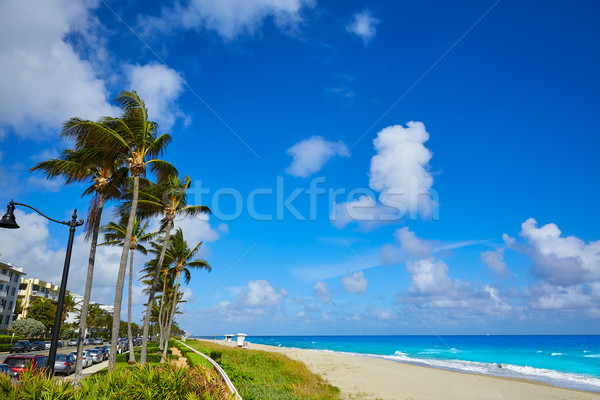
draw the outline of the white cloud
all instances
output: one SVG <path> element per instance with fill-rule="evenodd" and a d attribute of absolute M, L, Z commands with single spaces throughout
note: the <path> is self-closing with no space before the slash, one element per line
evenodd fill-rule
<path fill-rule="evenodd" d="M 566 287 L 556 286 L 546 283 L 539 283 L 531 286 L 528 290 L 531 295 L 531 307 L 543 310 L 560 310 L 589 308 L 598 307 L 600 298 L 593 299 L 593 291 L 586 289 L 579 285 L 570 286 Z"/>
<path fill-rule="evenodd" d="M 429 171 L 432 154 L 423 144 L 430 138 L 422 122 L 409 121 L 406 128 L 399 125 L 390 126 L 380 131 L 374 141 L 374 147 L 377 154 L 371 158 L 369 187 L 380 193 L 378 203 L 363 197 L 348 203 L 337 204 L 330 218 L 333 224 L 341 229 L 354 220 L 360 222 L 363 227 L 376 226 L 386 222 L 397 221 L 406 217 L 416 220 L 418 216 L 431 217 L 437 204 L 436 192 L 432 189 L 433 177 Z M 368 206 L 368 213 L 364 213 L 360 219 L 355 218 L 347 211 L 349 206 L 354 207 L 353 202 L 360 206 Z"/>
<path fill-rule="evenodd" d="M 503 236 L 508 247 L 525 253 L 530 256 L 534 264 L 532 271 L 535 275 L 553 284 L 564 285 L 570 285 L 588 282 L 600 282 L 600 241 L 591 242 L 587 243 L 574 236 L 561 237 L 562 233 L 555 224 L 549 223 L 537 229 L 537 221 L 531 218 L 523 223 L 520 235 L 527 240 L 527 244 L 521 244 L 507 235 Z"/>
<path fill-rule="evenodd" d="M 357 294 L 361 294 L 365 292 L 367 288 L 368 283 L 362 271 L 359 271 L 352 274 L 348 274 L 341 279 L 342 286 L 350 293 Z"/>
<path fill-rule="evenodd" d="M 483 263 L 490 269 L 496 273 L 499 277 L 507 277 L 510 273 L 504 260 L 504 249 L 498 248 L 499 249 L 481 252 L 480 256 Z"/>
<path fill-rule="evenodd" d="M 331 300 L 333 296 L 334 295 L 329 292 L 329 288 L 327 282 L 317 281 L 313 287 L 313 290 L 316 296 L 320 298 L 323 302 L 323 303 L 328 304 Z"/>
<path fill-rule="evenodd" d="M 379 132 L 377 137 L 374 141 L 374 146 L 377 153 L 371 161 L 369 186 L 373 189 L 381 192 L 380 200 L 384 205 L 412 212 L 420 211 L 424 215 L 430 215 L 432 211 L 432 205 L 429 195 L 434 180 L 429 170 L 429 164 L 432 154 L 423 144 L 430 138 L 423 123 L 410 121 L 405 128 L 399 125 L 388 127 Z"/>
<path fill-rule="evenodd" d="M 287 296 L 288 292 L 284 289 L 282 289 L 278 292 L 265 280 L 256 280 L 254 281 L 249 281 L 247 288 L 241 294 L 238 299 L 238 303 L 245 306 L 254 308 L 263 307 L 272 307 L 276 306 Z"/>
<path fill-rule="evenodd" d="M 411 231 L 408 227 L 402 227 L 404 228 L 397 229 L 394 235 L 402 247 L 404 249 L 408 251 L 410 255 L 414 258 L 426 258 L 431 256 L 433 252 L 432 247 L 430 243 L 422 239 L 417 237 L 415 233 Z"/>
<path fill-rule="evenodd" d="M 65 41 L 65 37 L 81 28 L 81 22 L 89 20 L 89 11 L 97 5 L 97 1 L 71 1 L 61 0 L 49 2 L 41 0 L 26 1 L 0 1 L 0 25 L 3 31 L 0 48 L 0 125 L 12 127 L 17 134 L 26 134 L 31 135 L 31 131 L 23 128 L 40 127 L 44 130 L 49 127 L 57 127 L 69 118 L 77 116 L 88 119 L 96 119 L 101 116 L 115 114 L 119 111 L 107 102 L 107 91 L 103 81 L 98 78 L 91 63 L 81 58 L 70 43 Z"/>
<path fill-rule="evenodd" d="M 313 136 L 295 144 L 287 150 L 287 154 L 291 155 L 293 158 L 292 164 L 285 170 L 289 175 L 300 177 L 306 177 L 317 172 L 333 157 L 337 155 L 347 157 L 347 147 L 342 141 L 334 142 L 326 141 L 322 136 Z"/>
<path fill-rule="evenodd" d="M 369 10 L 365 10 L 360 13 L 355 14 L 351 23 L 345 27 L 347 31 L 356 35 L 360 37 L 365 45 L 366 45 L 375 37 L 376 33 L 376 26 L 381 22 L 373 16 Z"/>
<path fill-rule="evenodd" d="M 388 212 L 390 211 L 383 208 L 370 196 L 364 195 L 355 200 L 348 202 L 342 202 L 334 205 L 333 210 L 330 216 L 330 220 L 335 227 L 341 229 L 350 223 L 357 221 L 361 223 L 363 228 L 367 230 L 373 226 L 379 224 L 383 220 L 392 220 L 396 218 Z"/>
<path fill-rule="evenodd" d="M 427 295 L 447 293 L 452 290 L 454 283 L 447 275 L 448 271 L 448 266 L 442 261 L 438 261 L 431 258 L 407 262 L 407 269 L 411 276 L 412 286 L 408 289 L 423 295 Z"/>
<path fill-rule="evenodd" d="M 189 0 L 184 6 L 177 2 L 173 8 L 163 8 L 159 17 L 144 17 L 140 22 L 140 27 L 148 34 L 155 32 L 168 32 L 178 28 L 198 30 L 203 29 L 216 32 L 225 40 L 231 40 L 243 34 L 254 34 L 260 27 L 266 18 L 272 18 L 276 25 L 282 29 L 293 29 L 302 19 L 300 14 L 302 9 L 313 4 L 313 0 L 222 0 L 218 1 L 206 0 Z"/>
<path fill-rule="evenodd" d="M 148 111 L 150 119 L 158 122 L 162 131 L 171 129 L 175 123 L 177 118 L 183 118 L 187 121 L 188 117 L 185 116 L 177 106 L 175 102 L 183 90 L 183 82 L 176 71 L 161 64 L 149 64 L 145 65 L 133 65 L 128 68 L 128 75 L 130 88 L 136 91 L 144 101 Z"/>

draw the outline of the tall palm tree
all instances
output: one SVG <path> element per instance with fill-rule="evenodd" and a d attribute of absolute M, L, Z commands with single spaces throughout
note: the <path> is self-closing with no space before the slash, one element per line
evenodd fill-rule
<path fill-rule="evenodd" d="M 82 361 L 83 343 L 87 327 L 87 317 L 92 287 L 98 234 L 105 201 L 121 197 L 122 189 L 126 179 L 128 170 L 121 165 L 120 155 L 105 148 L 94 146 L 91 142 L 81 138 L 76 151 L 68 149 L 62 152 L 60 158 L 43 161 L 34 166 L 31 171 L 39 170 L 45 174 L 47 179 L 61 177 L 65 179 L 65 185 L 87 182 L 92 184 L 83 191 L 82 196 L 92 195 L 88 210 L 85 228 L 86 238 L 91 240 L 84 296 L 81 306 L 80 325 L 78 339 L 75 379 L 76 383 L 81 379 L 83 365 Z M 67 121 L 60 136 L 67 137 L 74 137 L 72 129 L 79 120 L 75 118 Z"/>
<path fill-rule="evenodd" d="M 167 321 L 164 338 L 165 344 L 161 361 L 164 362 L 166 358 L 168 347 L 168 341 L 173 321 L 175 315 L 180 283 L 181 272 L 185 271 L 186 280 L 189 282 L 190 276 L 190 268 L 206 269 L 210 272 L 212 268 L 205 260 L 192 260 L 196 255 L 200 249 L 202 242 L 200 242 L 190 249 L 189 245 L 184 239 L 182 230 L 179 227 L 169 240 L 169 245 L 166 254 L 167 259 L 172 267 L 175 271 L 176 281 L 174 291 L 174 297 L 172 301 L 172 308 Z"/>
<path fill-rule="evenodd" d="M 134 252 L 136 250 L 145 255 L 147 254 L 147 250 L 143 244 L 150 241 L 157 233 L 145 233 L 148 222 L 143 223 L 136 217 L 134 221 L 134 225 L 129 247 L 130 251 L 129 272 L 128 295 L 128 313 L 127 332 L 129 340 L 129 347 L 131 350 L 129 353 L 129 364 L 135 364 L 136 362 L 133 347 L 132 323 L 131 318 L 133 278 L 133 264 Z M 127 216 L 122 216 L 120 224 L 112 222 L 102 228 L 106 242 L 99 244 L 101 245 L 123 246 L 125 241 Z"/>
<path fill-rule="evenodd" d="M 124 156 L 128 164 L 129 172 L 133 179 L 132 198 L 124 245 L 122 251 L 115 290 L 114 310 L 110 353 L 109 358 L 109 370 L 114 369 L 116 362 L 117 348 L 120 325 L 120 317 L 125 274 L 129 250 L 130 240 L 138 204 L 140 181 L 140 176 L 145 176 L 147 168 L 156 174 L 159 178 L 176 172 L 175 168 L 169 163 L 155 158 L 162 154 L 172 139 L 168 134 L 158 135 L 158 125 L 154 122 L 148 120 L 148 112 L 143 101 L 135 91 L 123 91 L 113 100 L 123 109 L 123 115 L 119 118 L 104 118 L 101 123 L 97 123 L 80 119 L 73 121 L 69 126 L 69 131 L 76 142 L 76 148 L 90 142 Z"/>
<path fill-rule="evenodd" d="M 144 321 L 142 347 L 140 357 L 140 362 L 143 366 L 146 362 L 147 346 L 150 318 L 154 301 L 154 297 L 158 286 L 160 275 L 166 252 L 171 229 L 173 225 L 173 221 L 177 216 L 192 217 L 196 216 L 202 213 L 211 213 L 208 207 L 200 205 L 188 205 L 186 191 L 191 187 L 191 178 L 187 176 L 180 180 L 177 175 L 171 174 L 154 185 L 150 185 L 141 192 L 138 214 L 144 218 L 150 218 L 158 215 L 162 215 L 161 228 L 164 234 L 161 252 L 155 267 L 155 271 L 150 289 Z"/>

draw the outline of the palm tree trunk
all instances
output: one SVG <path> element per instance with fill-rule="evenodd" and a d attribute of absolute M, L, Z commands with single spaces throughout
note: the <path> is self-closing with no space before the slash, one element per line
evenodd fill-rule
<path fill-rule="evenodd" d="M 180 278 L 181 271 L 177 271 L 176 287 L 175 288 L 171 313 L 167 322 L 167 327 L 165 331 L 166 335 L 165 336 L 165 345 L 162 356 L 161 362 L 165 362 L 167 354 L 171 328 L 175 313 L 178 300 L 178 293 Z"/>
<path fill-rule="evenodd" d="M 135 250 L 131 249 L 130 260 L 129 276 L 128 299 L 128 323 L 127 330 L 128 328 L 129 348 L 129 359 L 128 364 L 136 364 L 135 356 L 134 351 L 133 345 L 131 315 L 132 317 L 132 287 L 133 263 L 134 251 Z"/>
<path fill-rule="evenodd" d="M 164 278 L 162 295 L 160 299 L 160 307 L 158 315 L 159 331 L 160 333 L 161 331 L 161 336 L 159 340 L 159 349 L 163 351 L 163 345 L 162 347 L 163 339 L 162 341 L 163 328 L 164 324 L 163 321 L 164 301 L 166 297 L 166 275 Z"/>
<path fill-rule="evenodd" d="M 83 356 L 83 344 L 87 327 L 88 310 L 91 294 L 95 262 L 95 257 L 100 224 L 104 203 L 104 196 L 100 194 L 93 227 L 88 263 L 88 267 L 83 301 L 81 306 L 80 321 L 80 325 L 78 337 L 77 356 L 74 381 L 76 385 L 81 378 L 83 366 L 82 360 Z"/>
<path fill-rule="evenodd" d="M 167 224 L 160 256 L 156 267 L 153 281 L 150 290 L 146 312 L 144 320 L 143 333 L 142 346 L 140 358 L 140 364 L 145 366 L 146 362 L 148 336 L 149 326 L 155 293 L 159 282 L 159 276 L 162 266 L 168 243 L 170 232 L 172 225 L 172 219 L 168 218 Z"/>
<path fill-rule="evenodd" d="M 126 268 L 129 249 L 131 241 L 132 232 L 137 209 L 139 194 L 139 174 L 134 175 L 133 193 L 130 214 L 127 226 L 126 234 L 124 238 L 123 248 L 121 256 L 115 291 L 111 343 L 111 348 L 109 356 L 109 371 L 113 370 L 116 364 L 117 349 L 120 327 L 120 318 Z"/>

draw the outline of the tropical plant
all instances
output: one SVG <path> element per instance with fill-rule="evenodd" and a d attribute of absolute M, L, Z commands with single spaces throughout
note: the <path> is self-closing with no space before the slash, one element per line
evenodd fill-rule
<path fill-rule="evenodd" d="M 205 269 L 211 272 L 211 266 L 203 260 L 191 260 L 196 257 L 203 242 L 198 243 L 191 249 L 185 240 L 181 228 L 178 228 L 175 233 L 169 240 L 169 245 L 166 253 L 166 257 L 168 263 L 175 272 L 176 282 L 173 292 L 175 296 L 172 302 L 170 314 L 166 324 L 164 337 L 168 340 L 170 336 L 171 328 L 175 314 L 179 291 L 181 273 L 184 272 L 184 280 L 188 283 L 191 277 L 190 268 Z M 166 360 L 167 350 L 168 346 L 164 346 L 162 360 Z"/>
<path fill-rule="evenodd" d="M 132 234 L 129 247 L 130 251 L 129 272 L 128 295 L 128 311 L 127 334 L 129 341 L 129 347 L 133 350 L 132 315 L 133 264 L 134 252 L 136 250 L 145 255 L 148 253 L 142 243 L 149 242 L 157 233 L 145 233 L 148 222 L 142 223 L 136 216 L 134 223 Z M 106 242 L 99 245 L 123 246 L 125 242 L 125 237 L 127 229 L 126 224 L 127 220 L 127 216 L 122 216 L 119 224 L 112 222 L 102 228 Z M 134 364 L 136 363 L 134 352 L 130 350 L 129 355 L 129 363 Z"/>
<path fill-rule="evenodd" d="M 142 346 L 140 358 L 140 363 L 145 365 L 146 359 L 150 319 L 154 302 L 154 298 L 158 285 L 161 271 L 174 218 L 178 216 L 189 217 L 193 217 L 203 213 L 211 213 L 210 209 L 202 205 L 188 205 L 186 191 L 191 187 L 191 178 L 187 176 L 180 180 L 177 175 L 173 174 L 167 176 L 154 185 L 150 185 L 143 190 L 140 197 L 138 214 L 143 218 L 147 218 L 162 215 L 161 225 L 161 229 L 164 233 L 161 251 L 156 264 L 152 282 L 150 289 L 144 321 Z"/>
<path fill-rule="evenodd" d="M 27 319 L 16 320 L 12 322 L 8 329 L 8 333 L 23 337 L 35 337 L 40 335 L 44 332 L 46 328 L 43 323 L 33 318 L 25 318 Z"/>
<path fill-rule="evenodd" d="M 87 330 L 87 317 L 92 287 L 98 234 L 105 201 L 112 199 L 119 198 L 126 179 L 128 170 L 121 165 L 123 161 L 120 154 L 105 147 L 94 146 L 91 140 L 87 140 L 87 135 L 80 134 L 81 120 L 75 117 L 66 123 L 60 136 L 68 138 L 75 138 L 78 143 L 78 150 L 64 150 L 60 158 L 44 161 L 33 167 L 31 171 L 39 170 L 45 173 L 47 179 L 61 177 L 65 179 L 65 185 L 69 185 L 84 182 L 92 183 L 84 191 L 82 196 L 92 195 L 88 210 L 85 228 L 86 238 L 91 240 L 84 296 L 81 304 L 77 356 L 75 379 L 77 381 L 81 378 L 82 364 L 83 340 Z"/>
<path fill-rule="evenodd" d="M 128 164 L 129 172 L 133 179 L 132 193 L 128 223 L 116 281 L 110 356 L 109 357 L 109 370 L 113 369 L 116 363 L 117 346 L 124 281 L 131 235 L 138 204 L 140 177 L 145 176 L 147 168 L 152 172 L 156 173 L 159 178 L 176 172 L 175 168 L 167 162 L 155 158 L 164 152 L 172 137 L 167 134 L 158 135 L 158 125 L 154 122 L 148 120 L 148 113 L 144 103 L 135 91 L 123 91 L 113 100 L 123 109 L 123 115 L 118 118 L 105 118 L 99 123 L 79 119 L 71 121 L 68 131 L 76 141 L 76 149 L 88 147 L 89 143 L 108 149 L 115 154 L 119 154 L 125 158 Z"/>

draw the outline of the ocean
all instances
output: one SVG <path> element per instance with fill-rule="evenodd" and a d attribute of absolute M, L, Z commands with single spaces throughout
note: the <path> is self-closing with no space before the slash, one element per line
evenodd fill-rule
<path fill-rule="evenodd" d="M 588 391 L 600 392 L 600 335 L 458 335 L 456 336 L 249 336 L 245 339 L 251 343 L 352 354 L 360 356 L 376 357 L 401 362 L 459 371 L 506 377 L 523 378 L 545 382 L 557 386 Z"/>

